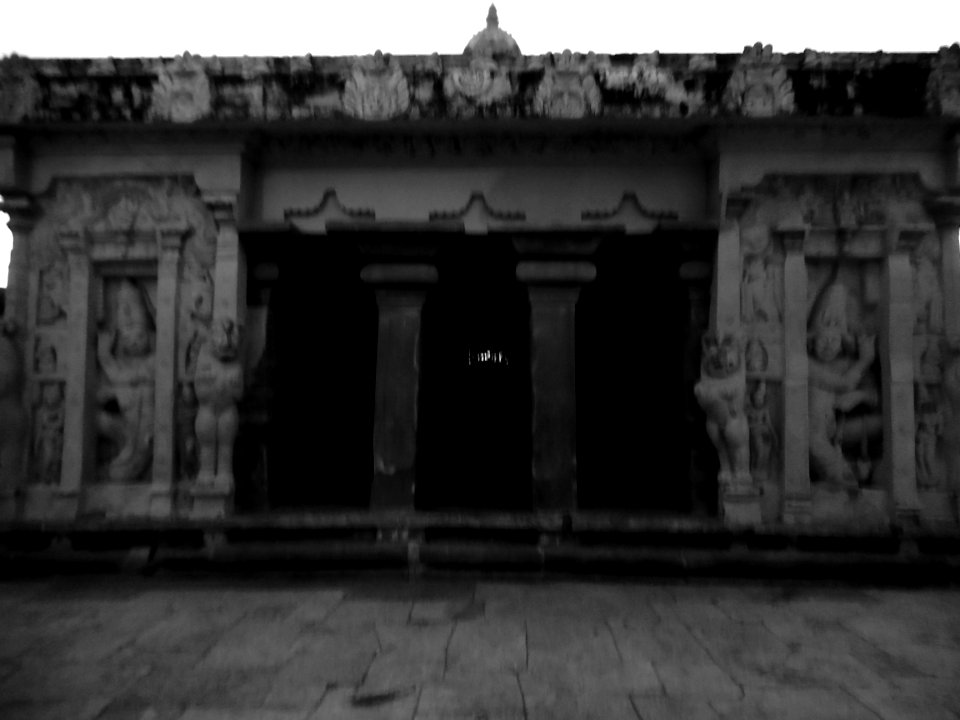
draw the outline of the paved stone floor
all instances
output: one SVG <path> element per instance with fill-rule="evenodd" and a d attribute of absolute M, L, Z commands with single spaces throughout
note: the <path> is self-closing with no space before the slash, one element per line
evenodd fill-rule
<path fill-rule="evenodd" d="M 907 589 L 757 581 L 615 582 L 491 580 L 409 580 L 385 577 L 152 577 L 106 575 L 0 581 L 0 719 L 199 720 L 443 719 L 705 719 L 710 718 L 845 719 L 960 718 L 960 588 Z"/>

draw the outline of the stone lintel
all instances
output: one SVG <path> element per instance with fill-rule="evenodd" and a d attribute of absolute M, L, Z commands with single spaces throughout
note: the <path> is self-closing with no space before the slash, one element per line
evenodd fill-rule
<path fill-rule="evenodd" d="M 596 277 L 596 267 L 592 262 L 582 261 L 556 260 L 527 260 L 518 263 L 516 274 L 519 280 L 530 285 L 547 286 L 571 285 L 576 286 L 593 281 Z"/>

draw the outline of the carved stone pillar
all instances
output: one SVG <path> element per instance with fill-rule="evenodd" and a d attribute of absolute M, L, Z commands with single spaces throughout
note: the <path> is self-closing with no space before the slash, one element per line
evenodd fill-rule
<path fill-rule="evenodd" d="M 374 471 L 370 505 L 375 508 L 413 508 L 416 478 L 417 422 L 420 370 L 419 364 L 421 317 L 427 287 L 437 282 L 438 274 L 434 264 L 400 262 L 369 264 L 362 269 L 361 278 L 374 287 L 378 306 L 378 333 L 373 443 Z"/>
<path fill-rule="evenodd" d="M 69 271 L 67 357 L 62 471 L 60 483 L 57 489 L 54 513 L 58 519 L 72 519 L 76 514 L 83 478 L 93 478 L 95 471 L 95 423 L 93 390 L 96 378 L 95 348 L 94 281 L 86 240 L 80 232 L 59 232 L 59 243 L 66 253 Z"/>
<path fill-rule="evenodd" d="M 883 396 L 883 436 L 885 452 L 888 459 L 889 487 L 896 517 L 900 519 L 917 519 L 920 509 L 916 476 L 913 345 L 915 314 L 913 303 L 913 274 L 910 261 L 910 253 L 922 239 L 925 228 L 895 228 L 890 230 L 883 274 L 884 289 L 883 316 L 883 329 L 880 340 Z"/>
<path fill-rule="evenodd" d="M 1 209 L 10 215 L 9 225 L 13 239 L 5 301 L 4 326 L 0 330 L 3 334 L 4 351 L 11 356 L 0 361 L 14 365 L 3 369 L 13 381 L 0 398 L 0 489 L 0 520 L 12 520 L 18 515 L 17 496 L 25 482 L 27 453 L 30 435 L 28 416 L 24 401 L 26 355 L 24 341 L 27 334 L 29 285 L 28 262 L 28 239 L 35 221 L 35 208 L 29 197 L 7 197 Z"/>
<path fill-rule="evenodd" d="M 523 258 L 518 264 L 516 277 L 527 285 L 531 308 L 532 457 L 533 504 L 535 510 L 575 510 L 577 503 L 577 451 L 575 333 L 576 306 L 581 286 L 596 279 L 596 267 L 589 257 L 597 248 L 599 239 L 589 238 L 552 242 L 546 239 L 526 237 L 515 239 L 515 246 Z"/>
<path fill-rule="evenodd" d="M 807 309 L 808 281 L 804 250 L 805 228 L 784 228 L 779 230 L 785 251 L 784 269 L 784 431 L 782 455 L 784 484 L 783 505 L 783 521 L 790 524 L 809 520 L 811 512 L 811 493 L 809 463 L 809 419 L 807 331 Z"/>
<path fill-rule="evenodd" d="M 206 193 L 203 197 L 216 222 L 218 231 L 214 280 L 213 321 L 215 327 L 221 327 L 226 323 L 232 323 L 241 328 L 245 318 L 245 274 L 244 259 L 240 245 L 237 224 L 237 196 L 233 193 L 218 194 Z M 231 512 L 234 489 L 234 478 L 232 472 L 217 470 L 214 482 L 197 482 L 191 490 L 193 500 L 191 516 L 198 518 L 223 517 Z M 217 411 L 222 417 L 235 415 L 235 399 L 226 399 L 228 388 L 218 386 L 234 382 L 236 373 L 222 364 L 214 363 L 211 367 L 213 375 L 210 379 L 214 384 L 216 391 L 224 394 L 217 406 Z M 215 431 L 217 436 L 215 452 L 218 457 L 231 452 L 235 436 L 235 427 L 228 440 L 230 448 L 219 447 L 222 429 L 218 427 Z M 224 374 L 228 372 L 233 380 L 228 381 Z M 230 420 L 224 420 L 221 424 L 229 424 Z"/>
<path fill-rule="evenodd" d="M 151 517 L 170 517 L 173 506 L 173 485 L 176 457 L 175 453 L 176 425 L 175 410 L 177 391 L 176 379 L 177 357 L 178 285 L 182 244 L 186 234 L 185 226 L 163 227 L 158 230 L 159 251 L 156 310 L 156 347 L 155 352 L 156 368 L 153 467 L 150 509 Z"/>

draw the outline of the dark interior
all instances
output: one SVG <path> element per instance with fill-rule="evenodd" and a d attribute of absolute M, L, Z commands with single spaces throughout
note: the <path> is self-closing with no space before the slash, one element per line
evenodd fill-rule
<path fill-rule="evenodd" d="M 525 287 L 516 280 L 516 257 L 509 239 L 489 236 L 478 239 L 462 237 L 442 249 L 437 258 L 439 282 L 428 294 L 424 307 L 421 343 L 421 380 L 419 405 L 416 506 L 425 509 L 529 510 L 531 506 L 530 433 L 529 304 Z"/>
<path fill-rule="evenodd" d="M 617 236 L 605 238 L 596 254 L 597 279 L 582 289 L 577 310 L 577 342 L 578 504 L 580 508 L 636 512 L 691 513 L 708 504 L 694 459 L 710 455 L 699 451 L 706 439 L 692 387 L 698 375 L 699 329 L 688 283 L 681 278 L 680 268 L 685 259 L 682 242 L 655 233 L 649 236 Z"/>

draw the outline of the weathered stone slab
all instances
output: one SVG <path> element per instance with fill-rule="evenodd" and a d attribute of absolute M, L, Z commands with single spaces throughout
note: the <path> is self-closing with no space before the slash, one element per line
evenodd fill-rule
<path fill-rule="evenodd" d="M 345 629 L 363 626 L 371 627 L 376 626 L 397 626 L 404 625 L 410 617 L 412 602 L 406 599 L 390 600 L 378 600 L 356 599 L 347 597 L 324 620 L 325 624 L 332 629 Z"/>
<path fill-rule="evenodd" d="M 375 658 L 362 684 L 357 690 L 357 697 L 364 700 L 386 695 L 411 692 L 425 682 L 442 680 L 444 674 L 446 651 L 453 629 L 453 624 L 417 627 L 409 626 L 386 626 L 378 630 L 382 648 Z"/>
<path fill-rule="evenodd" d="M 251 616 L 242 620 L 221 637 L 200 664 L 200 668 L 265 668 L 279 665 L 292 657 L 303 638 L 302 630 L 297 625 Z"/>
<path fill-rule="evenodd" d="M 506 617 L 497 620 L 479 619 L 457 623 L 447 650 L 446 665 L 446 677 L 480 675 L 485 677 L 497 673 L 515 673 L 525 669 L 527 660 L 526 635 L 524 623 L 520 618 Z"/>
<path fill-rule="evenodd" d="M 308 711 L 288 711 L 272 710 L 260 708 L 256 709 L 230 709 L 200 708 L 194 707 L 189 709 L 181 716 L 180 720 L 305 720 Z"/>
<path fill-rule="evenodd" d="M 832 690 L 816 688 L 793 689 L 785 688 L 756 690 L 748 688 L 743 700 L 711 700 L 711 704 L 723 717 L 746 718 L 753 720 L 835 720 L 841 718 L 852 720 L 877 720 L 875 713 L 849 694 L 841 690 Z"/>
<path fill-rule="evenodd" d="M 631 697 L 635 709 L 640 720 L 676 720 L 681 718 L 685 720 L 719 720 L 720 716 L 706 699 L 698 698 L 636 695 Z"/>
<path fill-rule="evenodd" d="M 370 698 L 356 698 L 351 688 L 336 688 L 330 690 L 318 708 L 308 716 L 308 720 L 394 720 L 398 718 L 413 718 L 418 699 L 419 693 L 413 692 Z"/>
<path fill-rule="evenodd" d="M 627 689 L 611 690 L 594 686 L 589 683 L 578 684 L 570 682 L 575 678 L 568 673 L 564 678 L 557 675 L 547 677 L 521 673 L 519 677 L 527 720 L 637 720 Z"/>
<path fill-rule="evenodd" d="M 523 720 L 525 716 L 522 698 L 516 676 L 506 674 L 493 676 L 479 673 L 473 678 L 454 682 L 428 683 L 421 691 L 416 713 L 415 720 L 473 720 L 480 718 L 503 720 Z"/>

